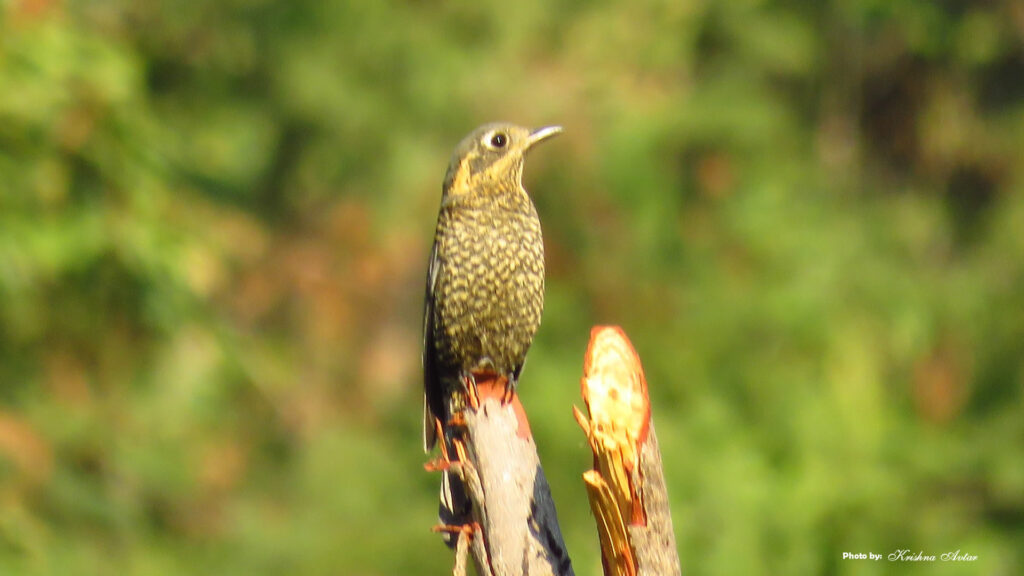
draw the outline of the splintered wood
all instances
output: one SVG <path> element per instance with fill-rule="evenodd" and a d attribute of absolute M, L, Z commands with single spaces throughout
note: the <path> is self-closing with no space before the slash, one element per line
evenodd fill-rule
<path fill-rule="evenodd" d="M 653 427 L 647 385 L 639 358 L 623 330 L 614 326 L 593 327 L 585 359 L 581 391 L 590 419 L 574 406 L 574 415 L 587 437 L 594 454 L 594 469 L 583 474 L 599 534 L 605 576 L 638 576 L 676 574 L 681 572 L 677 555 L 656 436 Z"/>

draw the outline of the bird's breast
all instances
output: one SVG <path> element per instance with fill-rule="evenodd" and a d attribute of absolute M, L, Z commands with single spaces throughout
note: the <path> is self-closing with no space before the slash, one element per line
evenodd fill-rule
<path fill-rule="evenodd" d="M 470 367 L 485 358 L 493 363 L 496 369 L 509 371 L 520 367 L 539 324 L 543 305 L 544 279 L 544 253 L 540 222 L 534 210 L 520 211 L 454 208 L 441 214 L 437 236 L 439 264 L 436 307 L 438 329 L 438 349 L 451 363 Z"/>

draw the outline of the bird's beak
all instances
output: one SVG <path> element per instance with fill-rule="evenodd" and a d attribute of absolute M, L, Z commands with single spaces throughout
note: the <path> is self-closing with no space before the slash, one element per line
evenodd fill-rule
<path fill-rule="evenodd" d="M 542 141 L 557 135 L 563 132 L 563 127 L 555 125 L 557 126 L 549 126 L 540 128 L 532 131 L 527 140 L 525 148 L 528 149 L 532 147 L 536 144 Z"/>

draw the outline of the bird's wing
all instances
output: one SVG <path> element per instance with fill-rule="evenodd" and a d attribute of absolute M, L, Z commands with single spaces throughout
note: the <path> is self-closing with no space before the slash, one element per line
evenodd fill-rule
<path fill-rule="evenodd" d="M 433 448 L 436 442 L 435 417 L 430 408 L 430 396 L 441 393 L 440 377 L 437 372 L 435 343 L 433 335 L 434 327 L 434 290 L 439 269 L 439 260 L 437 243 L 435 239 L 431 252 L 427 276 L 423 325 L 423 351 L 422 360 L 424 380 L 423 446 L 425 451 L 429 453 Z"/>

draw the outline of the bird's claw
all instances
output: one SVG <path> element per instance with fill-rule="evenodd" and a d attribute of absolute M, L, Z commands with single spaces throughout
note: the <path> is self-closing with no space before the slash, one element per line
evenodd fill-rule
<path fill-rule="evenodd" d="M 429 461 L 424 464 L 424 469 L 429 472 L 447 471 L 451 469 L 456 463 L 442 455 Z"/>
<path fill-rule="evenodd" d="M 439 443 L 441 454 L 436 458 L 429 461 L 424 464 L 424 469 L 429 472 L 446 471 L 450 470 L 466 461 L 467 458 L 465 445 L 457 436 L 451 439 L 452 444 L 455 450 L 455 456 L 453 459 L 448 448 L 448 438 L 444 435 L 445 428 L 439 419 L 435 417 L 435 425 L 438 437 L 441 441 Z M 461 428 L 466 426 L 466 421 L 460 412 L 450 417 L 447 423 L 447 427 L 457 427 Z"/>
<path fill-rule="evenodd" d="M 479 409 L 480 404 L 479 395 L 479 391 L 477 387 L 475 376 L 471 373 L 464 376 L 463 382 L 466 392 L 467 400 L 470 407 L 474 410 Z"/>
<path fill-rule="evenodd" d="M 476 533 L 482 530 L 481 525 L 477 522 L 474 521 L 459 525 L 448 525 L 442 524 L 436 525 L 431 528 L 431 531 L 437 533 L 446 533 L 456 535 L 461 534 L 465 534 L 471 537 Z"/>
<path fill-rule="evenodd" d="M 511 377 L 506 377 L 504 384 L 504 392 L 502 398 L 502 404 L 505 405 L 511 403 L 516 393 L 516 387 L 515 380 Z"/>

